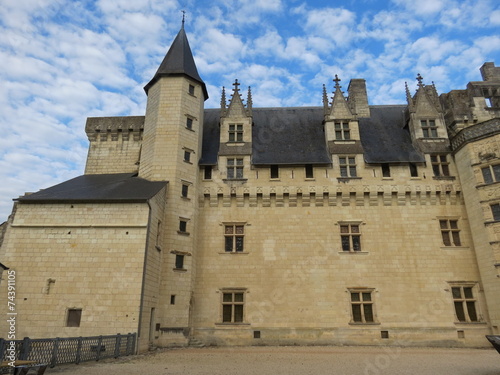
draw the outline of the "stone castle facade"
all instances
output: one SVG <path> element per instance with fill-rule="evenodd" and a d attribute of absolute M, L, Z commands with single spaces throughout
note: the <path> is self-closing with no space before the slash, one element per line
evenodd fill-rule
<path fill-rule="evenodd" d="M 336 76 L 332 99 L 323 87 L 323 107 L 287 108 L 253 108 L 250 88 L 244 100 L 237 80 L 228 99 L 223 89 L 220 109 L 204 109 L 208 93 L 197 71 L 185 32 L 182 27 L 153 79 L 145 87 L 148 99 L 145 116 L 89 118 L 85 127 L 90 143 L 85 174 L 70 181 L 18 198 L 8 222 L 0 252 L 0 263 L 16 273 L 17 337 L 83 336 L 138 332 L 140 351 L 152 346 L 187 345 L 191 340 L 209 345 L 250 345 L 303 344 L 489 346 L 483 335 L 499 333 L 500 319 L 500 68 L 489 62 L 481 66 L 482 81 L 470 82 L 466 88 L 439 95 L 433 85 L 426 85 L 420 74 L 415 94 L 406 89 L 408 105 L 370 106 L 363 78 L 350 80 L 346 97 Z M 7 295 L 6 271 L 0 285 L 0 295 Z M 1 319 L 0 336 L 4 338 L 9 326 Z"/>

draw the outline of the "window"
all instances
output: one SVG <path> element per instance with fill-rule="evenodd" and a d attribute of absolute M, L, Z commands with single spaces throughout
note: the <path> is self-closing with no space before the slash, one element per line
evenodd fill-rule
<path fill-rule="evenodd" d="M 69 327 L 80 327 L 81 317 L 82 313 L 82 309 L 68 309 L 67 315 L 66 326 Z"/>
<path fill-rule="evenodd" d="M 485 167 L 481 169 L 484 181 L 485 185 L 486 184 L 497 182 L 500 182 L 500 164 L 495 164 L 497 165 L 492 165 Z"/>
<path fill-rule="evenodd" d="M 340 172 L 341 177 L 357 177 L 356 166 L 355 157 L 353 156 L 339 156 L 339 160 Z"/>
<path fill-rule="evenodd" d="M 335 136 L 336 140 L 350 140 L 350 134 L 349 123 L 347 122 L 337 122 L 334 124 L 335 130 Z"/>
<path fill-rule="evenodd" d="M 458 228 L 458 220 L 439 220 L 442 237 L 443 242 L 445 246 L 461 246 L 460 235 L 460 231 Z"/>
<path fill-rule="evenodd" d="M 185 184 L 182 185 L 181 195 L 183 198 L 187 198 L 188 196 L 189 185 Z"/>
<path fill-rule="evenodd" d="M 227 178 L 230 179 L 242 179 L 243 177 L 243 159 L 230 158 L 228 159 L 227 160 Z"/>
<path fill-rule="evenodd" d="M 176 295 L 171 295 L 170 298 L 170 303 L 171 305 L 175 305 L 175 303 Z"/>
<path fill-rule="evenodd" d="M 452 286 L 452 294 L 455 310 L 456 317 L 459 322 L 475 322 L 479 321 L 476 309 L 476 300 L 473 294 L 473 286 Z"/>
<path fill-rule="evenodd" d="M 489 207 L 491 207 L 492 214 L 493 216 L 493 220 L 498 221 L 500 221 L 500 205 L 498 202 L 497 204 L 493 204 Z"/>
<path fill-rule="evenodd" d="M 225 230 L 224 234 L 225 240 L 225 252 L 243 252 L 244 246 L 244 224 L 238 224 L 236 225 L 225 225 Z"/>
<path fill-rule="evenodd" d="M 229 127 L 229 142 L 243 142 L 243 125 L 241 124 L 230 124 Z"/>
<path fill-rule="evenodd" d="M 234 292 L 226 291 L 222 293 L 222 323 L 242 323 L 244 320 L 244 291 L 236 291 Z"/>
<path fill-rule="evenodd" d="M 183 233 L 187 233 L 187 222 L 188 221 L 180 219 L 182 220 L 179 221 L 179 232 Z"/>
<path fill-rule="evenodd" d="M 184 150 L 184 161 L 190 163 L 191 153 L 192 152 L 188 150 Z"/>
<path fill-rule="evenodd" d="M 184 269 L 184 255 L 176 254 L 175 257 L 175 269 Z"/>
<path fill-rule="evenodd" d="M 212 178 L 212 166 L 205 166 L 204 169 L 204 179 L 207 180 L 211 180 Z"/>
<path fill-rule="evenodd" d="M 439 177 L 446 176 L 450 176 L 449 167 L 449 163 L 447 160 L 447 156 L 445 155 L 431 155 L 430 158 L 434 176 Z"/>
<path fill-rule="evenodd" d="M 342 247 L 342 251 L 352 252 L 355 251 L 361 251 L 361 239 L 360 228 L 359 224 L 340 224 L 341 242 Z"/>
<path fill-rule="evenodd" d="M 305 172 L 306 178 L 314 178 L 314 170 L 313 165 L 306 165 L 305 168 Z"/>
<path fill-rule="evenodd" d="M 194 85 L 189 84 L 188 93 L 191 95 L 195 95 L 195 89 Z"/>
<path fill-rule="evenodd" d="M 385 163 L 386 164 L 381 164 L 382 172 L 382 176 L 385 177 L 391 177 L 390 168 L 389 164 Z"/>
<path fill-rule="evenodd" d="M 435 121 L 436 120 L 430 119 L 426 120 L 422 120 L 420 121 L 424 139 L 425 138 L 437 138 L 438 136 L 437 131 L 437 127 Z"/>
<path fill-rule="evenodd" d="M 277 165 L 271 165 L 270 168 L 270 178 L 273 179 L 278 179 L 279 177 L 279 166 Z"/>
<path fill-rule="evenodd" d="M 372 295 L 372 290 L 350 290 L 350 294 L 352 314 L 352 323 L 371 323 L 375 322 Z"/>
<path fill-rule="evenodd" d="M 416 164 L 414 163 L 409 163 L 410 175 L 412 177 L 418 177 L 418 169 Z"/>
<path fill-rule="evenodd" d="M 193 124 L 193 119 L 188 117 L 186 121 L 186 128 L 192 130 Z"/>

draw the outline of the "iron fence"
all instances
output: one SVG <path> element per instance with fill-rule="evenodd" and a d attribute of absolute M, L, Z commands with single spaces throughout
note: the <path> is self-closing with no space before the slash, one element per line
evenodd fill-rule
<path fill-rule="evenodd" d="M 0 339 L 0 361 L 19 360 L 24 360 L 33 361 L 37 364 L 47 364 L 53 367 L 58 364 L 62 364 L 73 363 L 77 364 L 81 362 L 111 358 L 117 358 L 121 356 L 127 356 L 135 353 L 136 337 L 137 333 L 130 333 L 125 335 L 120 334 L 105 336 L 81 337 L 37 339 L 31 339 L 27 337 L 22 340 L 10 340 Z"/>

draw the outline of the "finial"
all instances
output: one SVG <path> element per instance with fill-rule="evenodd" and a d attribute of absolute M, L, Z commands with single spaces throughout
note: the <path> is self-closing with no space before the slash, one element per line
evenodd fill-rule
<path fill-rule="evenodd" d="M 186 11 L 182 10 L 181 12 L 183 13 L 182 20 L 182 29 L 184 29 L 185 19 L 185 17 Z"/>
<path fill-rule="evenodd" d="M 422 80 L 423 82 L 423 77 L 419 74 L 421 73 L 418 73 L 416 78 L 418 82 L 419 87 L 420 86 L 423 86 Z"/>
<path fill-rule="evenodd" d="M 335 82 L 335 86 L 336 90 L 338 88 L 340 89 L 342 86 L 339 85 L 339 83 L 341 80 L 340 78 L 339 80 L 337 73 L 335 76 L 335 79 L 332 80 Z"/>
<path fill-rule="evenodd" d="M 237 92 L 239 91 L 239 87 L 237 87 L 241 84 L 238 82 L 238 79 L 235 79 L 235 83 L 233 83 L 233 86 L 235 86 L 234 91 Z"/>

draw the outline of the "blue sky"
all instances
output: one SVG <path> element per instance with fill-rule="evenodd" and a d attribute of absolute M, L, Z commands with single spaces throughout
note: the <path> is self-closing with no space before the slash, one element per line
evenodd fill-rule
<path fill-rule="evenodd" d="M 84 129 L 87 116 L 144 115 L 146 98 L 143 87 L 152 77 L 181 26 L 182 10 L 186 11 L 186 30 L 200 75 L 206 84 L 210 96 L 206 108 L 219 107 L 221 86 L 230 87 L 236 77 L 244 88 L 251 85 L 254 106 L 321 106 L 323 83 L 333 92 L 332 79 L 337 73 L 346 89 L 350 78 L 366 78 L 370 104 L 399 104 L 405 102 L 404 83 L 408 82 L 410 89 L 415 90 L 417 73 L 421 74 L 427 84 L 434 82 L 439 93 L 465 88 L 468 81 L 480 80 L 479 67 L 487 60 L 500 65 L 500 5 L 497 0 L 390 0 L 322 1 L 244 0 L 3 0 L 0 6 L 0 132 L 0 223 L 6 219 L 12 208 L 12 199 L 30 191 L 35 191 L 83 174 L 88 144 Z"/>

